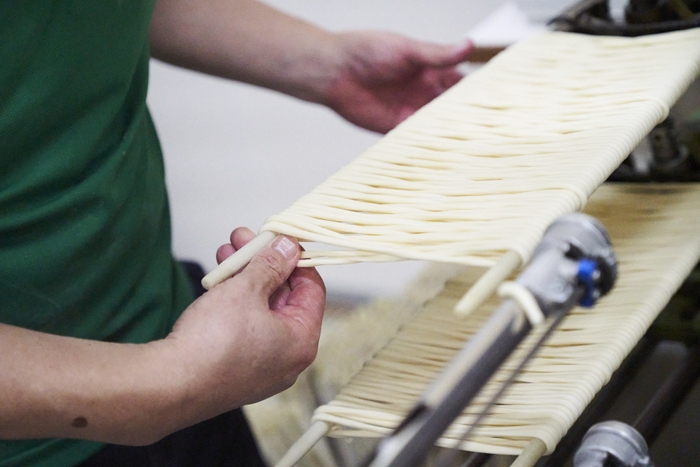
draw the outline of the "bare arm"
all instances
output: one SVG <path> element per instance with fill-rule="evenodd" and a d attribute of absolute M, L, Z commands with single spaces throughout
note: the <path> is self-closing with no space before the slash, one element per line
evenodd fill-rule
<path fill-rule="evenodd" d="M 254 0 L 158 0 L 151 25 L 150 38 L 153 56 L 173 64 L 219 76 L 269 88 L 306 100 L 326 105 L 351 122 L 374 131 L 387 132 L 426 103 L 457 82 L 462 76 L 454 67 L 466 59 L 471 49 L 471 44 L 467 42 L 451 45 L 442 45 L 418 41 L 396 34 L 372 31 L 331 32 L 283 13 Z"/>
<path fill-rule="evenodd" d="M 159 436 L 160 428 L 152 425 L 157 421 L 167 430 L 177 424 L 173 408 L 177 403 L 182 381 L 178 381 L 177 366 L 167 361 L 167 346 L 164 341 L 141 345 L 115 344 L 57 336 L 0 324 L 0 365 L 4 376 L 0 381 L 0 438 L 29 438 L 60 437 L 105 440 L 134 444 Z"/>
<path fill-rule="evenodd" d="M 318 102 L 323 101 L 325 90 L 338 72 L 341 58 L 337 56 L 337 40 L 335 35 L 311 24 L 283 13 L 255 0 L 158 0 L 151 23 L 150 40 L 153 57 L 176 65 L 214 75 L 274 89 L 303 99 Z"/>
<path fill-rule="evenodd" d="M 314 270 L 294 269 L 299 257 L 299 244 L 285 237 L 286 241 L 266 247 L 241 274 L 221 284 L 192 304 L 183 314 L 167 338 L 146 344 L 114 344 L 51 335 L 0 324 L 0 365 L 4 376 L 0 380 L 0 438 L 10 439 L 56 437 L 88 439 L 123 444 L 149 444 L 176 430 L 271 395 L 290 386 L 299 374 L 314 359 L 319 336 L 325 293 L 322 281 Z M 252 234 L 245 231 L 242 239 L 236 238 L 238 248 Z"/>

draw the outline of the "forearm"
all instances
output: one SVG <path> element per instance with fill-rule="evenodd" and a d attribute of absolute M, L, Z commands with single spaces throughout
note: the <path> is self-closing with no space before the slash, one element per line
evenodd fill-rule
<path fill-rule="evenodd" d="M 158 0 L 151 25 L 150 36 L 151 50 L 154 57 L 170 63 L 214 75 L 266 87 L 310 101 L 324 103 L 325 93 L 339 72 L 341 61 L 335 35 L 304 21 L 290 16 L 254 0 Z"/>
<path fill-rule="evenodd" d="M 133 445 L 149 444 L 177 430 L 270 396 L 288 388 L 315 357 L 324 309 L 325 288 L 319 274 L 311 268 L 296 269 L 301 247 L 292 239 L 281 235 L 255 256 L 243 271 L 204 294 L 183 311 L 167 338 L 143 344 L 109 343 L 58 336 L 0 324 L 0 439 L 47 438 L 75 438 Z M 237 228 L 234 247 L 240 248 L 255 235 L 251 231 Z"/>
<path fill-rule="evenodd" d="M 159 341 L 143 345 L 106 343 L 51 335 L 0 324 L 0 366 L 3 376 L 0 380 L 0 438 L 10 439 L 58 437 L 88 439 L 123 444 L 149 444 L 187 423 L 192 416 L 186 406 L 186 377 L 182 366 L 169 362 L 168 341 Z"/>

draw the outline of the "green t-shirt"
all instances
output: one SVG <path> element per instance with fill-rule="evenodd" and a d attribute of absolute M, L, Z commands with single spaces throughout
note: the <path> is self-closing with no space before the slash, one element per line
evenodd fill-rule
<path fill-rule="evenodd" d="M 193 296 L 186 277 L 172 257 L 169 214 L 161 150 L 145 102 L 148 78 L 149 53 L 147 37 L 153 2 L 130 0 L 0 0 L 0 322 L 55 334 L 117 342 L 145 342 L 164 337 Z M 0 441 L 0 466 L 73 466 L 100 448 L 99 443 L 70 440 Z"/>

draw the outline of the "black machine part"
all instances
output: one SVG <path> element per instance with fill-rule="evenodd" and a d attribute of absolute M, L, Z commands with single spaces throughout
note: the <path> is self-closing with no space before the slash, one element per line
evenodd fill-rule
<path fill-rule="evenodd" d="M 608 0 L 584 0 L 577 3 L 550 21 L 550 25 L 559 30 L 593 35 L 626 36 L 630 37 L 667 32 L 700 27 L 700 3 L 696 0 L 629 0 L 625 9 L 624 21 L 616 21 L 611 17 L 609 4 Z"/>

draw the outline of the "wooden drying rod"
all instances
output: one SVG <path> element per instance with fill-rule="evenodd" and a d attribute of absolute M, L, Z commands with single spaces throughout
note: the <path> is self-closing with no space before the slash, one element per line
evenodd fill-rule
<path fill-rule="evenodd" d="M 485 63 L 487 62 L 505 49 L 505 46 L 475 46 L 471 51 L 468 57 L 468 61 L 472 63 Z"/>

